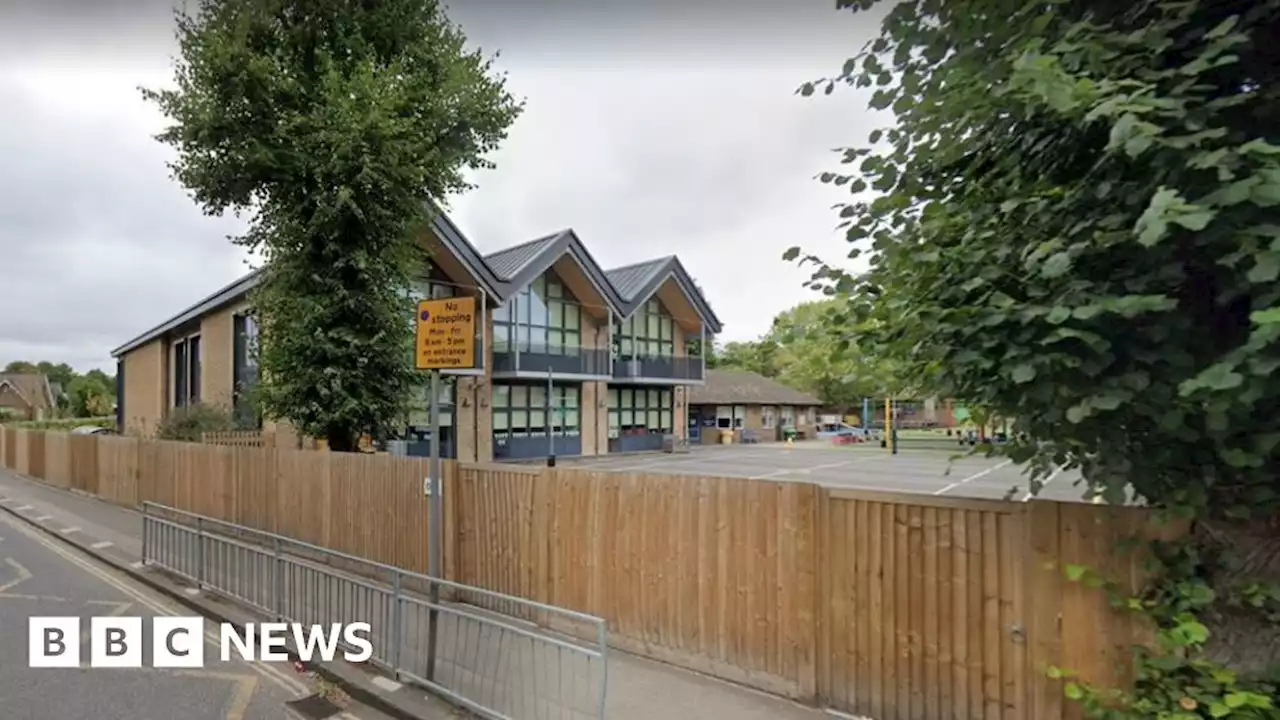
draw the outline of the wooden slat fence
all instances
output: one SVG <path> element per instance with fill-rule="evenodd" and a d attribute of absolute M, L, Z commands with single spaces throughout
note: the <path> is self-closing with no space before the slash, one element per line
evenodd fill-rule
<path fill-rule="evenodd" d="M 1172 532 L 1147 526 L 1153 516 L 1141 510 L 1055 502 L 1008 503 L 834 489 L 810 484 L 446 462 L 445 575 L 451 580 L 600 615 L 609 621 L 612 644 L 625 650 L 845 713 L 890 720 L 1080 720 L 1080 711 L 1043 672 L 1049 664 L 1071 669 L 1098 683 L 1125 683 L 1128 645 L 1148 640 L 1148 629 L 1110 608 L 1101 594 L 1065 580 L 1064 566 L 1088 565 L 1124 582 L 1138 583 L 1140 560 L 1116 552 L 1117 541 L 1133 532 Z M 3 429 L 0 457 L 7 468 L 130 507 L 150 500 L 420 572 L 427 570 L 428 536 L 425 459 L 234 445 L 197 444 Z"/>

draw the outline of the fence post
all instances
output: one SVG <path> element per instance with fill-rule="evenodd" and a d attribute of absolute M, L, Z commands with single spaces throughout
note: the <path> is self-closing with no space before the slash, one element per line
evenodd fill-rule
<path fill-rule="evenodd" d="M 142 555 L 141 560 L 144 567 L 149 563 L 149 548 L 150 542 L 149 538 L 150 532 L 150 527 L 148 511 L 148 505 L 144 503 L 141 508 L 142 518 L 142 537 L 141 541 L 142 545 Z"/>
<path fill-rule="evenodd" d="M 394 640 L 392 645 L 390 662 L 393 676 L 396 680 L 400 680 L 400 663 L 403 640 L 402 635 L 402 605 L 401 601 L 402 583 L 402 575 L 398 570 L 393 572 L 392 616 L 391 621 L 391 636 Z"/>
<path fill-rule="evenodd" d="M 283 619 L 283 609 L 281 605 L 281 599 L 283 595 L 283 578 L 281 570 L 282 560 L 282 552 L 280 539 L 277 535 L 273 540 L 274 549 L 271 575 L 272 579 L 272 604 L 269 609 L 274 609 L 275 619 L 279 621 Z"/>
<path fill-rule="evenodd" d="M 198 569 L 196 575 L 198 589 L 204 589 L 205 585 L 205 553 L 204 542 L 203 521 L 203 517 L 197 517 L 197 545 L 196 552 Z"/>

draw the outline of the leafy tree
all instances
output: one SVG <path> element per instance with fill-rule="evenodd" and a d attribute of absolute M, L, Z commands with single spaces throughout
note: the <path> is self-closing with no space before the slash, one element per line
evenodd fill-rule
<path fill-rule="evenodd" d="M 39 372 L 36 364 L 25 361 L 10 361 L 5 367 L 4 372 L 9 373 L 30 374 Z"/>
<path fill-rule="evenodd" d="M 94 369 L 84 375 L 73 377 L 64 387 L 69 403 L 68 409 L 73 417 L 103 417 L 111 414 L 113 404 L 115 400 L 115 380 L 100 370 Z"/>
<path fill-rule="evenodd" d="M 778 379 L 785 384 L 812 393 L 828 404 L 841 408 L 860 407 L 863 398 L 882 396 L 895 388 L 896 380 L 888 364 L 863 352 L 839 321 L 842 301 L 834 299 L 803 303 L 778 315 L 763 342 L 772 343 L 778 348 Z"/>
<path fill-rule="evenodd" d="M 1149 588 L 1119 602 L 1152 616 L 1159 629 L 1156 647 L 1140 652 L 1134 692 L 1113 698 L 1073 681 L 1065 687 L 1094 714 L 1111 718 L 1224 716 L 1274 719 L 1280 657 L 1280 551 L 1274 519 L 1280 506 L 1280 414 L 1280 223 L 1280 144 L 1274 119 L 1280 114 L 1280 4 L 1158 0 L 1121 3 L 1090 1 L 905 0 L 889 11 L 880 35 L 836 77 L 803 86 L 803 95 L 845 84 L 873 89 L 872 108 L 892 110 L 894 121 L 842 155 L 845 167 L 822 177 L 858 195 L 839 211 L 855 253 L 871 251 L 871 270 L 855 278 L 816 258 L 815 280 L 850 298 L 873 298 L 846 310 L 845 325 L 903 363 L 904 371 L 1006 418 L 1039 442 L 1009 450 L 1034 468 L 1033 490 L 1053 464 L 1080 466 L 1088 484 L 1121 503 L 1128 486 L 1148 504 L 1194 520 L 1187 540 L 1152 545 L 1160 564 Z"/>
<path fill-rule="evenodd" d="M 465 171 L 490 165 L 483 156 L 496 147 L 521 109 L 482 53 L 465 48 L 465 37 L 434 0 L 386 0 L 361 3 L 333 0 L 203 0 L 196 15 L 178 15 L 179 47 L 174 89 L 143 91 L 174 123 L 158 137 L 178 151 L 173 171 L 208 213 L 252 211 L 252 228 L 238 241 L 266 257 L 264 276 L 254 301 L 260 317 L 261 402 L 266 416 L 288 419 L 307 434 L 326 438 L 332 450 L 351 450 L 362 431 L 385 438 L 402 415 L 417 377 L 402 351 L 411 340 L 405 289 L 424 259 L 417 240 L 439 201 L 468 187 Z"/>

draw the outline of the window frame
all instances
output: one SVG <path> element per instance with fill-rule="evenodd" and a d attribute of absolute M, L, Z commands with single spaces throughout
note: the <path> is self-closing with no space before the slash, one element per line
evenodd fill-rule
<path fill-rule="evenodd" d="M 203 347 L 200 331 L 195 331 L 170 341 L 170 392 L 170 408 L 180 408 L 197 404 L 201 402 L 202 358 Z"/>

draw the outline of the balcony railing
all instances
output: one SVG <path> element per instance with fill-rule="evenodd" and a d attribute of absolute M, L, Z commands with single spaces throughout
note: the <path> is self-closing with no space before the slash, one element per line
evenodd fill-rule
<path fill-rule="evenodd" d="M 556 346 L 526 343 L 515 345 L 495 343 L 493 357 L 493 370 L 494 374 L 519 372 L 536 373 L 571 374 L 607 377 L 609 373 L 609 356 L 606 350 L 573 346 Z"/>
<path fill-rule="evenodd" d="M 622 356 L 614 359 L 613 378 L 621 380 L 636 379 L 659 379 L 699 381 L 704 380 L 703 359 L 696 356 L 658 356 L 654 357 L 636 356 Z"/>

